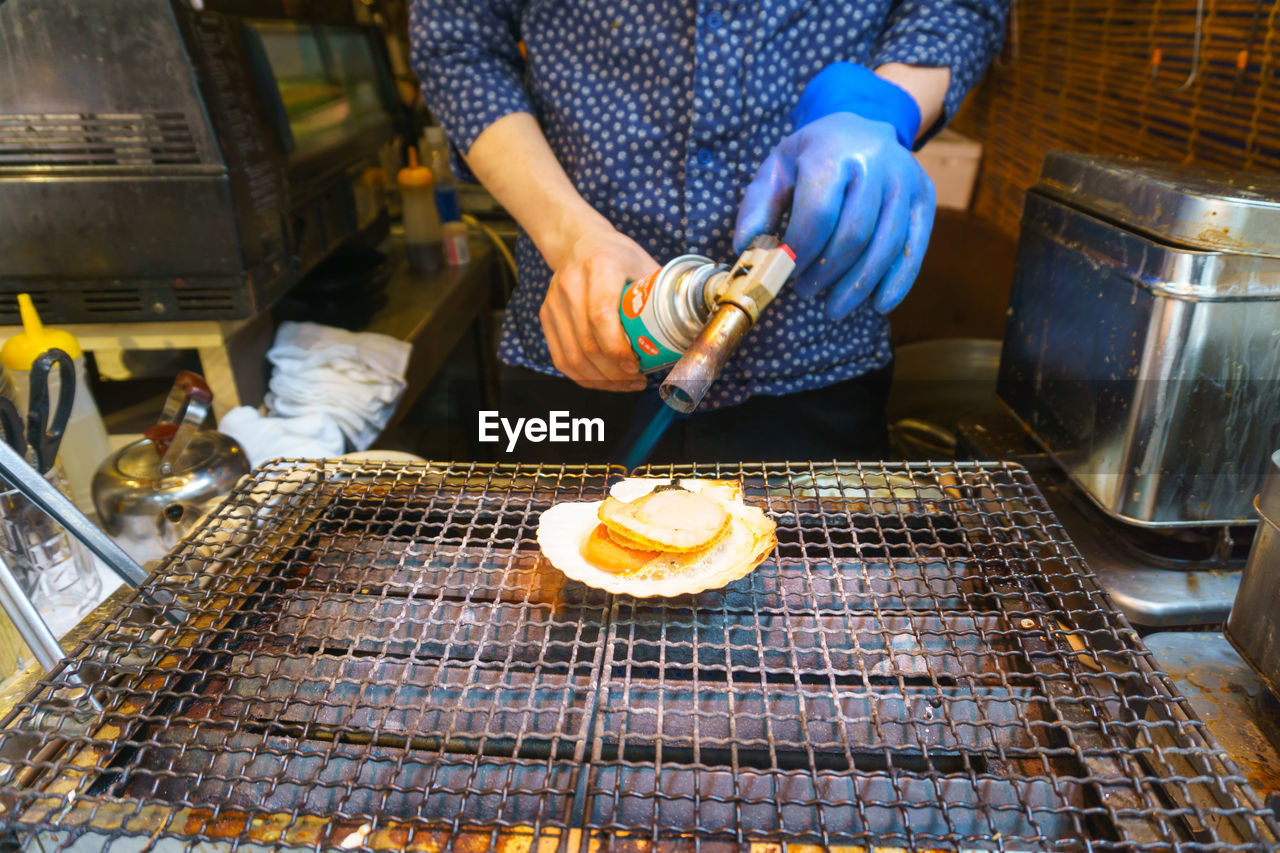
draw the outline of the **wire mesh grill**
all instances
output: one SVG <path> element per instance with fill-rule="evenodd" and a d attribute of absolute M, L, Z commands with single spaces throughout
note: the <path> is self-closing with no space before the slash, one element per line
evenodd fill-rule
<path fill-rule="evenodd" d="M 652 474 L 742 478 L 747 498 L 778 522 L 779 548 L 754 574 L 723 589 L 671 600 L 611 596 L 565 579 L 542 560 L 533 537 L 541 511 L 562 500 L 599 500 L 624 471 L 606 467 L 421 466 L 280 462 L 259 470 L 160 570 L 4 720 L 0 738 L 0 820 L 17 841 L 34 849 L 228 848 L 618 850 L 996 849 L 1193 851 L 1275 849 L 1276 827 L 1090 576 L 1025 472 L 1016 466 L 796 464 L 645 470 Z M 167 627 L 140 597 L 158 586 L 177 595 L 189 619 L 179 628 Z M 72 675 L 93 686 L 94 711 Z"/>

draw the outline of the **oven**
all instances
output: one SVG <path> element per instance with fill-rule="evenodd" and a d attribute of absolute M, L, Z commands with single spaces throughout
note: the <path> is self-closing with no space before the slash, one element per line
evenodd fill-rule
<path fill-rule="evenodd" d="M 327 255 L 351 241 L 380 239 L 388 221 L 377 170 L 385 172 L 408 119 L 396 96 L 382 38 L 375 28 L 357 24 L 351 13 L 322 12 L 338 3 L 303 4 L 290 16 L 259 3 L 260 11 L 160 0 L 123 0 L 91 5 L 44 0 L 11 0 L 0 5 L 0 33 L 8 35 L 0 55 L 0 325 L 17 323 L 14 293 L 30 292 L 46 323 L 240 319 L 265 309 Z"/>

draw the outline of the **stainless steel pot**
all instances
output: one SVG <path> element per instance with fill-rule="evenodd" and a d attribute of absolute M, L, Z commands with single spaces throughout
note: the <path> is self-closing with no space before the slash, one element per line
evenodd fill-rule
<path fill-rule="evenodd" d="M 102 527 L 139 563 L 163 556 L 203 515 L 229 493 L 242 476 L 251 469 L 245 453 L 231 437 L 214 431 L 198 429 L 208 413 L 212 396 L 202 377 L 186 371 L 180 374 L 168 398 L 159 423 L 145 433 L 145 438 L 123 448 L 102 463 L 93 480 L 93 498 Z"/>
<path fill-rule="evenodd" d="M 919 460 L 954 458 L 956 451 L 956 429 L 962 417 L 1003 411 L 995 395 L 1002 341 L 976 338 L 953 338 L 918 341 L 895 348 L 893 380 L 887 405 L 887 415 L 894 452 L 904 459 Z"/>
<path fill-rule="evenodd" d="M 1272 455 L 1262 489 L 1254 501 L 1260 524 L 1226 628 L 1226 635 L 1241 655 L 1259 674 L 1275 694 L 1280 695 L 1280 450 Z"/>
<path fill-rule="evenodd" d="M 1280 400 L 1280 177 L 1057 152 L 1048 155 L 1039 184 L 1027 194 L 998 385 L 999 397 L 1062 468 L 1103 511 L 1126 523 L 1151 527 L 1253 524 L 1250 500 L 1259 490 L 1265 460 L 1280 438 L 1275 416 Z"/>

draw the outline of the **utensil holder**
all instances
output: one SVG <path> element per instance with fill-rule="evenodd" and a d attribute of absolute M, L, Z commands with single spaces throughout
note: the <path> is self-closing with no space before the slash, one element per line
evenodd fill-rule
<path fill-rule="evenodd" d="M 79 616 L 94 605 L 101 590 L 101 579 L 86 548 L 60 525 L 51 519 L 16 488 L 0 479 L 0 554 L 11 567 L 23 590 L 38 608 L 45 611 L 71 607 Z M 68 493 L 67 481 L 56 464 L 44 477 L 64 494 Z"/>

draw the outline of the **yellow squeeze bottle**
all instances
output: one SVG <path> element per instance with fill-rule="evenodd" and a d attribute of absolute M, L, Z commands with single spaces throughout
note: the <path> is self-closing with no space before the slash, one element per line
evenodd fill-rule
<path fill-rule="evenodd" d="M 91 485 L 93 476 L 98 466 L 110 451 L 106 428 L 87 384 L 83 352 L 76 338 L 67 331 L 44 327 L 29 295 L 24 293 L 17 296 L 24 331 L 9 338 L 0 349 L 0 360 L 14 385 L 17 406 L 22 416 L 26 417 L 30 399 L 30 371 L 37 358 L 47 350 L 55 348 L 65 351 L 75 364 L 75 396 L 59 452 L 71 491 L 72 500 L 85 514 L 94 515 Z M 61 378 L 60 370 L 55 369 L 49 373 L 50 418 L 56 406 Z"/>

